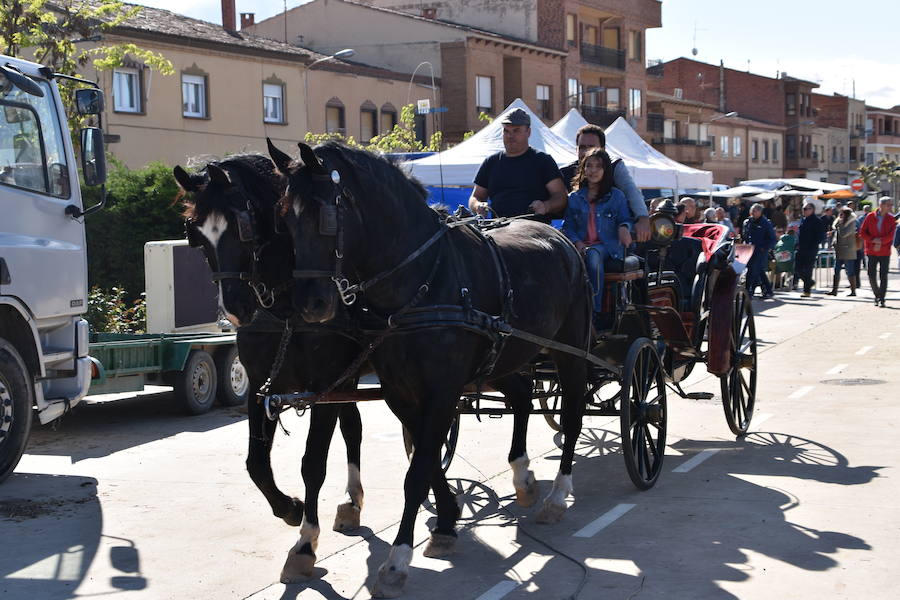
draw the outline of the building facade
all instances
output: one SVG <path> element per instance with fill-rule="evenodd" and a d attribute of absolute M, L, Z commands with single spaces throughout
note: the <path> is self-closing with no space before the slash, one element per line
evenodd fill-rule
<path fill-rule="evenodd" d="M 326 60 L 309 69 L 311 63 L 327 57 L 310 50 L 227 28 L 234 27 L 234 19 L 224 15 L 225 26 L 189 18 L 164 10 L 144 6 L 138 15 L 103 36 L 106 43 L 129 42 L 161 54 L 173 63 L 176 73 L 167 77 L 151 71 L 138 60 L 128 60 L 126 65 L 111 72 L 86 70 L 86 76 L 99 80 L 107 96 L 104 119 L 109 151 L 130 167 L 141 167 L 153 160 L 176 165 L 190 163 L 193 159 L 252 151 L 265 153 L 267 136 L 290 152 L 307 132 L 339 131 L 363 142 L 396 123 L 407 96 L 409 75 L 344 61 Z"/>
<path fill-rule="evenodd" d="M 866 122 L 865 129 L 867 136 L 865 164 L 872 165 L 884 158 L 900 162 L 900 105 L 888 109 L 884 109 L 870 106 L 866 106 Z"/>
<path fill-rule="evenodd" d="M 825 180 L 834 183 L 847 184 L 859 176 L 858 166 L 865 160 L 865 105 L 864 101 L 837 94 L 829 95 L 813 94 L 813 109 L 818 126 L 824 130 L 820 133 L 825 140 L 824 155 L 819 157 L 820 166 L 824 157 L 825 165 Z"/>

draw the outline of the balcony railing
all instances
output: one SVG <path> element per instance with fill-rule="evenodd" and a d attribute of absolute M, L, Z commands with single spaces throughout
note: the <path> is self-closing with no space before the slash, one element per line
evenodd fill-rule
<path fill-rule="evenodd" d="M 707 147 L 711 146 L 711 142 L 708 140 L 699 140 L 688 138 L 668 138 L 665 137 L 661 138 L 654 138 L 651 143 L 653 144 L 666 145 L 698 146 L 703 147 Z"/>
<path fill-rule="evenodd" d="M 581 43 L 581 59 L 587 62 L 620 70 L 625 70 L 625 51 L 585 43 Z"/>
<path fill-rule="evenodd" d="M 600 107 L 585 105 L 581 105 L 580 111 L 582 115 L 588 122 L 605 128 L 611 125 L 618 117 L 625 117 L 626 113 L 624 110 L 612 110 Z"/>
<path fill-rule="evenodd" d="M 648 113 L 647 118 L 647 127 L 648 131 L 659 132 L 664 132 L 664 115 L 656 113 Z"/>

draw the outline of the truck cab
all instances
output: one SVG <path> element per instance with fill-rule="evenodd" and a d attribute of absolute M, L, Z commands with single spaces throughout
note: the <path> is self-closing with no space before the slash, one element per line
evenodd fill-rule
<path fill-rule="evenodd" d="M 56 79 L 63 77 L 38 64 L 0 55 L 0 482 L 7 477 L 19 461 L 29 434 L 33 413 L 43 425 L 61 416 L 85 396 L 91 381 L 91 363 L 88 357 L 88 323 L 81 318 L 87 307 L 87 270 L 84 219 L 86 213 L 80 193 L 79 165 L 88 184 L 102 184 L 106 174 L 100 127 L 81 130 L 81 165 L 77 161 Z M 79 113 L 99 116 L 103 97 L 99 89 L 83 89 L 78 91 Z"/>

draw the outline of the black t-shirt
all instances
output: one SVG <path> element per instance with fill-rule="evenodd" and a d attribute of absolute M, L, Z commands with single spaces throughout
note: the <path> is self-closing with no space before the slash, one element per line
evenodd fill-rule
<path fill-rule="evenodd" d="M 529 205 L 536 200 L 545 200 L 550 196 L 545 186 L 551 181 L 561 177 L 560 171 L 553 158 L 547 154 L 530 148 L 523 154 L 516 157 L 508 157 L 503 151 L 489 157 L 483 162 L 475 178 L 475 184 L 487 188 L 493 212 L 499 216 L 512 216 L 532 214 Z"/>

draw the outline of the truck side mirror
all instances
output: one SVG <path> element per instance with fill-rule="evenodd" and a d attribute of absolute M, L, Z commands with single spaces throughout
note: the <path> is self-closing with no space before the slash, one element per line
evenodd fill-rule
<path fill-rule="evenodd" d="M 89 186 L 101 185 L 105 183 L 107 173 L 102 129 L 88 126 L 80 131 L 81 151 L 81 163 L 85 184 Z M 91 90 L 78 90 L 82 91 L 93 91 Z"/>
<path fill-rule="evenodd" d="M 93 88 L 83 88 L 75 91 L 75 100 L 77 113 L 82 116 L 91 115 L 100 115 L 104 108 L 104 96 L 101 90 Z"/>

